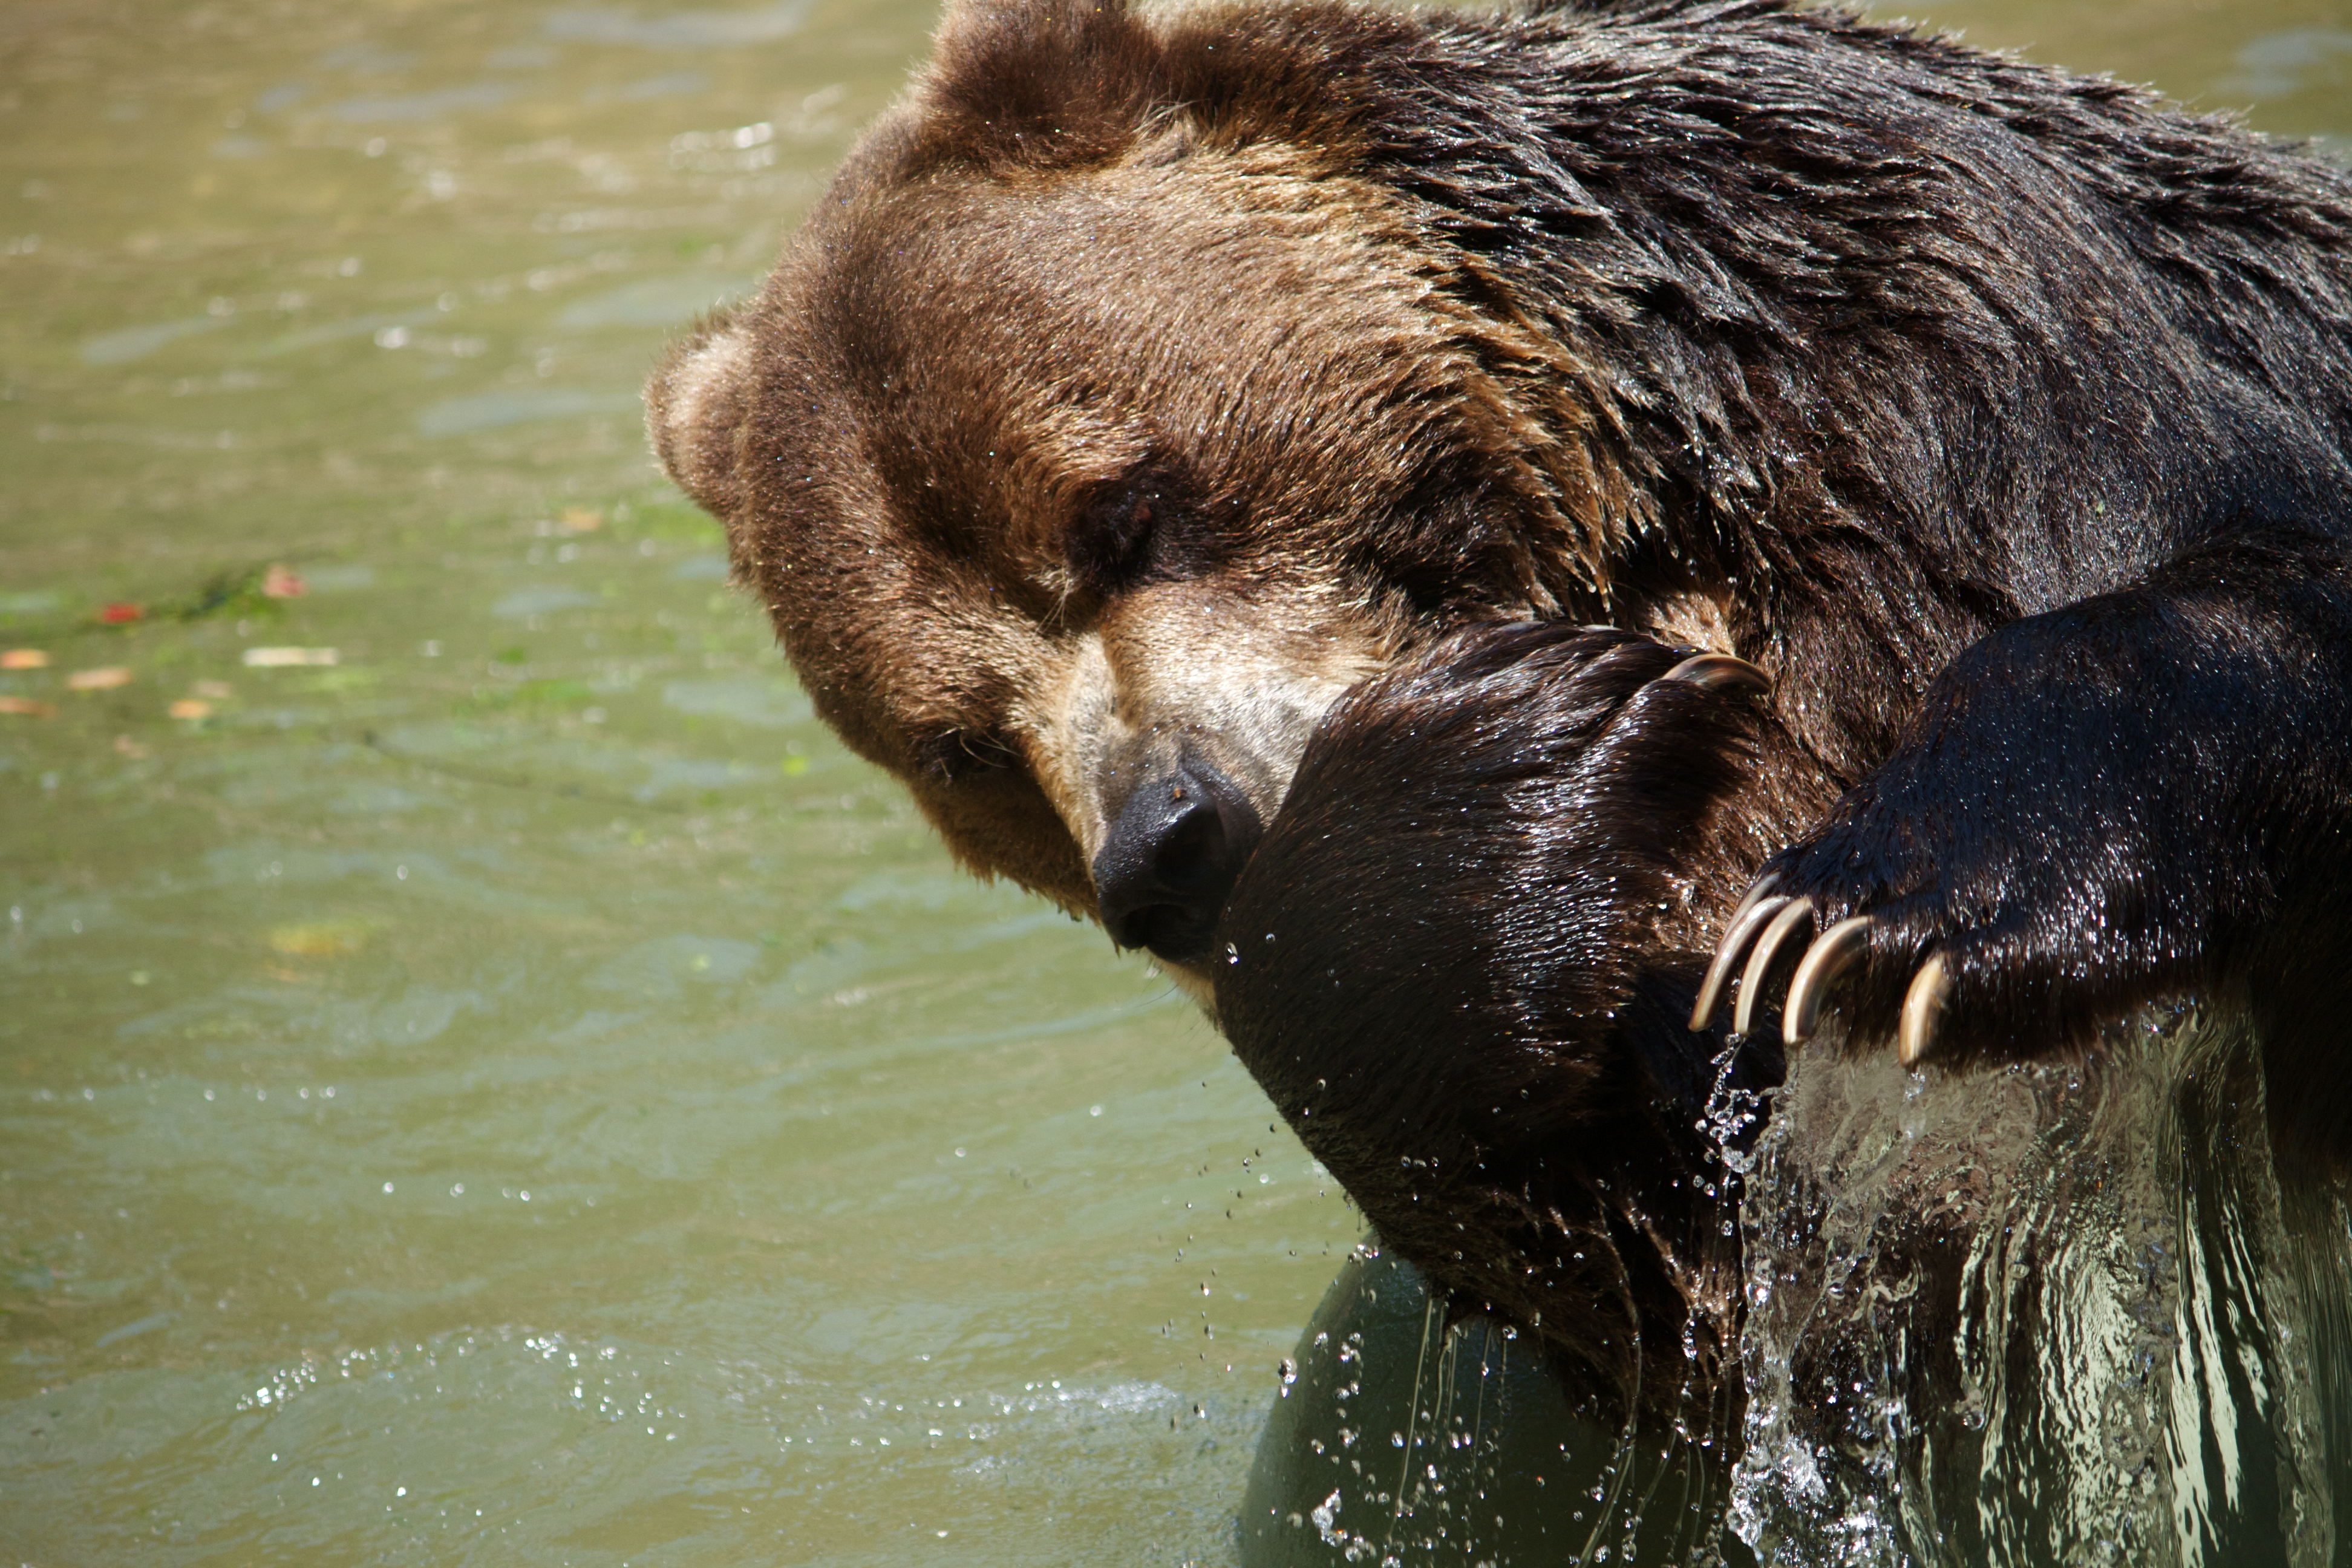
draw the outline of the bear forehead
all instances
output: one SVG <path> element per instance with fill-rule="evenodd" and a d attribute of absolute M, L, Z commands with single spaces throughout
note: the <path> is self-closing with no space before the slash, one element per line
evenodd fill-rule
<path fill-rule="evenodd" d="M 1391 215 L 1352 183 L 1274 175 L 1204 155 L 1173 167 L 1113 167 L 1016 181 L 938 179 L 860 200 L 787 269 L 794 285 L 782 318 L 853 409 L 861 460 L 906 505 L 950 477 L 992 481 L 956 497 L 970 507 L 1015 498 L 1034 508 L 1043 479 L 1114 474 L 1150 441 L 1183 445 L 1196 467 L 1275 502 L 1308 470 L 1292 439 L 1312 431 L 1379 472 L 1403 460 L 1390 443 L 1425 426 L 1451 383 L 1482 371 L 1460 311 L 1451 310 Z"/>
<path fill-rule="evenodd" d="M 933 723 L 955 707 L 1002 708 L 1005 684 L 1049 656 L 1037 643 L 1094 629 L 1068 581 L 1069 538 L 1095 497 L 1147 469 L 1178 504 L 1217 514 L 1218 568 L 1251 578 L 1328 574 L 1363 547 L 1359 521 L 1413 479 L 1430 453 L 1460 447 L 1464 395 L 1492 377 L 1459 314 L 1417 268 L 1391 212 L 1349 182 L 1299 178 L 1273 158 L 1195 154 L 1169 166 L 1139 162 L 1013 181 L 965 174 L 858 191 L 813 226 L 782 268 L 752 330 L 759 388 L 742 432 L 751 565 L 817 581 L 773 604 L 787 631 L 822 632 L 828 663 L 868 647 L 866 686 L 906 722 Z"/>

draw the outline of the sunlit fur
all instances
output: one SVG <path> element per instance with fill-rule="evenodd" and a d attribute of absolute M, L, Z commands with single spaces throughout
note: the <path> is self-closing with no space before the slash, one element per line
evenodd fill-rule
<path fill-rule="evenodd" d="M 1189 747 L 1271 820 L 1311 724 L 1339 691 L 1468 623 L 1535 616 L 1710 640 L 1772 671 L 1771 715 L 1841 797 L 1778 824 L 1777 875 L 1823 913 L 1878 916 L 1868 952 L 1834 1003 L 1863 1038 L 1889 1027 L 1913 973 L 1938 952 L 1952 981 L 1941 1061 L 2045 1049 L 2151 994 L 2241 984 L 2266 1013 L 2284 1119 L 2326 1143 L 2352 1114 L 2352 1083 L 2324 1048 L 2343 994 L 2345 843 L 2352 842 L 2352 183 L 2333 167 L 2137 92 L 1769 0 L 1415 16 L 1318 3 L 1136 13 L 1115 0 L 960 5 L 929 68 L 855 151 L 758 298 L 679 349 L 650 389 L 653 430 L 672 473 L 731 528 L 738 575 L 763 598 L 820 710 L 855 747 L 902 777 L 962 860 L 1092 910 L 1089 863 L 1126 791 Z"/>
<path fill-rule="evenodd" d="M 1939 949 L 1952 974 L 1952 1061 L 2074 1031 L 2086 1019 L 2260 957 L 2282 911 L 2333 922 L 2287 845 L 2333 844 L 2345 790 L 2352 289 L 2344 174 L 2133 91 L 1764 0 L 1421 16 L 1313 4 L 1168 12 L 1041 1 L 955 8 L 916 88 L 859 145 L 758 299 L 681 347 L 651 386 L 653 429 L 670 470 L 732 529 L 738 574 L 762 595 L 822 713 L 907 784 L 966 863 L 1091 910 L 1090 858 L 1126 784 L 1181 747 L 1202 752 L 1270 819 L 1311 722 L 1339 689 L 1466 621 L 1550 616 L 1710 640 L 1769 668 L 1777 717 L 1848 795 L 1828 824 L 1790 819 L 1784 874 L 1823 910 L 1885 917 L 1848 996 L 1864 1023 L 1889 1023 L 1916 963 Z M 2348 1103 L 2332 1089 L 2309 1115 L 2333 1127 Z"/>

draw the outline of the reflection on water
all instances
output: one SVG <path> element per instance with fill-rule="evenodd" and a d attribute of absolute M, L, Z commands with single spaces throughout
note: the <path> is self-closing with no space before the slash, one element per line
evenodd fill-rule
<path fill-rule="evenodd" d="M 1717 1457 L 1663 1432 L 1617 1433 L 1589 1413 L 1570 1410 L 1528 1339 L 1480 1319 L 1448 1327 L 1415 1270 L 1370 1247 L 1349 1257 L 1290 1361 L 1241 1509 L 1242 1558 L 1252 1568 L 1296 1568 L 1334 1563 L 1549 1564 L 1570 1561 L 1710 1563 L 1746 1555 L 1725 1524 L 1728 1473 Z"/>
<path fill-rule="evenodd" d="M 1087 929 L 952 870 L 899 794 L 831 742 L 722 575 L 718 535 L 651 471 L 634 394 L 665 335 L 754 281 L 832 164 L 919 54 L 929 4 L 126 3 L 0 13 L 0 1544 L 27 1563 L 905 1563 L 1232 1562 L 1244 1549 L 1333 1553 L 1367 1543 L 1435 1561 L 1511 1521 L 1521 1562 L 1612 1552 L 1710 1552 L 1695 1474 L 1581 1426 L 1500 1336 L 1437 1333 L 1408 1278 L 1351 1270 L 1293 1352 L 1358 1233 L 1350 1212 L 1187 1007 Z M 2127 1226 L 2071 1274 L 1994 1250 L 1958 1276 L 2006 1303 L 2049 1280 L 2052 1321 L 2159 1394 L 2044 1408 L 1982 1340 L 1952 1353 L 1982 1398 L 1982 1430 L 1848 1440 L 1759 1399 L 1770 1456 L 1826 1447 L 1818 1506 L 1746 1490 L 1762 1541 L 1826 1542 L 1823 1511 L 1894 1476 L 1969 1542 L 2013 1527 L 2081 1532 L 2061 1507 L 1955 1524 L 1950 1500 L 2020 1453 L 2081 1498 L 2068 1442 L 2137 1442 L 2171 1480 L 2113 1504 L 2146 1542 L 2245 1541 L 2259 1520 L 2314 1551 L 2336 1515 L 2312 1489 L 2339 1430 L 2342 1325 L 2320 1311 L 2346 1245 L 2334 1200 L 2268 1190 L 2243 1144 L 2150 1132 L 2191 1172 L 2185 1188 L 2081 1170 L 2046 1128 L 1990 1205 L 2098 1184 Z M 2279 132 L 2344 133 L 2352 26 L 2325 0 L 2215 8 L 1954 1 L 1937 14 L 1978 37 L 2242 104 Z M 1347 1426 L 1389 1460 L 1339 1474 L 1337 1389 L 1355 1384 Z M 2169 1274 L 2133 1273 L 2149 1237 L 2177 1238 Z M 2026 1088 L 2057 1120 L 2117 1112 Z M 1922 1540 L 1905 1512 L 1856 1549 Z"/>
<path fill-rule="evenodd" d="M 2011 1563 L 2263 1568 L 2340 1562 L 2352 1531 L 2352 1214 L 2340 1179 L 2273 1160 L 2254 1042 L 2234 1015 L 2162 1012 L 2120 1027 L 2084 1062 L 1943 1080 L 1904 1074 L 1887 1051 L 1853 1062 L 1825 1050 L 1802 1054 L 1754 1153 L 1743 1211 L 1750 1309 L 1739 1351 L 1748 1406 L 1737 1463 L 1667 1432 L 1617 1432 L 1572 1409 L 1507 1334 L 1475 1320 L 1450 1330 L 1411 1269 L 1357 1256 L 1313 1317 L 1263 1441 L 1242 1515 L 1244 1559 L 1255 1568 L 1347 1562 L 1742 1563 L 1814 1568 Z"/>

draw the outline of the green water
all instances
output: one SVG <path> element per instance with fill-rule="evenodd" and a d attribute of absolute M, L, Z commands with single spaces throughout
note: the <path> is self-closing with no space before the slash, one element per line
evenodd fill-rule
<path fill-rule="evenodd" d="M 960 878 L 893 787 L 831 742 L 724 576 L 719 536 L 649 465 L 634 393 L 667 332 L 754 281 L 828 169 L 920 55 L 929 7 L 800 1 L 718 11 L 446 1 L 17 4 L 0 25 L 0 643 L 48 659 L 0 674 L 0 1559 L 35 1563 L 1223 1563 L 1276 1372 L 1360 1227 L 1216 1039 L 1149 971 L 1019 893 Z M 2236 105 L 2281 133 L 2352 133 L 2352 14 L 2340 3 L 2025 6 L 1957 0 L 1934 14 L 1975 37 Z"/>

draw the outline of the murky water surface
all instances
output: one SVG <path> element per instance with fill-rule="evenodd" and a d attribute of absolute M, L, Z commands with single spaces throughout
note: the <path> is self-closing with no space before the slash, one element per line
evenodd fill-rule
<path fill-rule="evenodd" d="M 1276 1371 L 1359 1232 L 1353 1216 L 1186 1004 L 1089 929 L 955 872 L 897 792 L 815 724 L 751 609 L 725 587 L 719 536 L 651 470 L 634 391 L 667 332 L 754 282 L 824 174 L 920 54 L 929 6 L 793 0 L 722 9 L 443 0 L 23 3 L 0 12 L 0 1556 L 37 1563 L 1231 1562 L 1253 1445 L 1276 1405 Z M 1932 14 L 1979 40 L 2146 79 L 2292 134 L 2352 133 L 2352 16 L 2341 4 L 2042 5 L 1957 0 Z"/>

